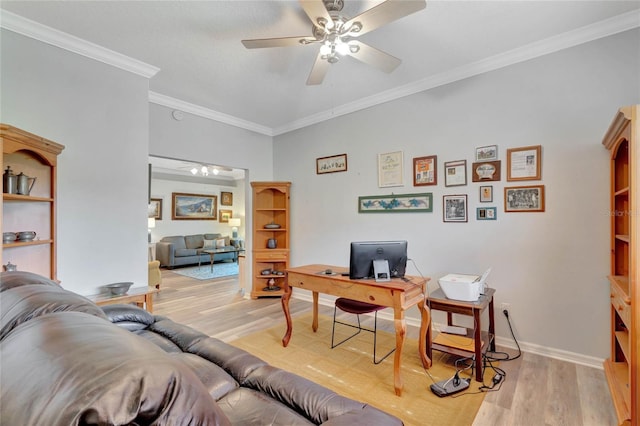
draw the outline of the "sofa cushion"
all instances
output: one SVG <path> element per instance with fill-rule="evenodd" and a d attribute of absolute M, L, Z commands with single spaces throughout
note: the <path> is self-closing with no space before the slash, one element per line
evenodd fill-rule
<path fill-rule="evenodd" d="M 173 244 L 173 245 L 176 250 L 178 249 L 182 249 L 186 248 L 185 241 L 185 237 L 183 236 L 170 236 L 166 237 L 162 237 L 161 242 L 165 242 Z"/>
<path fill-rule="evenodd" d="M 187 250 L 188 249 L 194 249 L 203 248 L 204 238 L 203 234 L 197 234 L 195 235 L 188 235 L 184 237 L 185 242 Z"/>
<path fill-rule="evenodd" d="M 214 240 L 221 237 L 223 235 L 219 233 L 205 233 L 204 235 L 204 239 L 207 240 Z"/>
<path fill-rule="evenodd" d="M 206 249 L 211 249 L 216 248 L 216 241 L 218 240 L 212 239 L 214 240 L 205 239 L 204 242 L 203 248 Z"/>
<path fill-rule="evenodd" d="M 151 343 L 102 319 L 78 312 L 58 312 L 31 320 L 15 329 L 0 346 L 0 357 L 2 369 L 2 387 L 0 395 L 2 424 L 13 425 L 49 424 L 54 425 L 140 424 L 167 425 L 226 425 L 230 423 L 192 370 Z"/>
<path fill-rule="evenodd" d="M 0 340 L 4 339 L 9 333 L 21 324 L 30 321 L 35 318 L 56 312 L 67 311 L 83 312 L 100 318 L 104 321 L 108 318 L 99 307 L 84 297 L 65 290 L 57 285 L 53 286 L 36 284 L 29 284 L 20 286 L 16 286 L 2 293 L 0 300 Z M 0 279 L 4 281 L 4 274 Z"/>
<path fill-rule="evenodd" d="M 10 289 L 17 286 L 32 284 L 44 285 L 52 287 L 61 287 L 57 283 L 45 277 L 31 272 L 23 271 L 10 271 L 8 272 L 0 272 L 1 279 L 0 280 L 0 292 Z"/>
<path fill-rule="evenodd" d="M 253 426 L 262 426 L 266 424 L 274 426 L 307 425 L 313 425 L 314 423 L 292 410 L 284 404 L 276 400 L 272 399 L 261 393 L 247 388 L 239 388 L 218 401 L 218 405 L 234 425 Z"/>
<path fill-rule="evenodd" d="M 198 249 L 192 248 L 194 249 L 176 249 L 175 251 L 175 255 L 176 257 L 195 256 L 199 254 L 199 253 Z"/>
<path fill-rule="evenodd" d="M 227 373 L 219 366 L 205 359 L 193 354 L 181 352 L 173 355 L 190 367 L 208 390 L 210 395 L 217 401 L 232 391 L 239 387 L 238 383 Z"/>

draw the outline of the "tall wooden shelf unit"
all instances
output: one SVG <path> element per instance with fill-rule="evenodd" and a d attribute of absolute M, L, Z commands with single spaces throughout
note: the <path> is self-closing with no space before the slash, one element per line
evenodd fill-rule
<path fill-rule="evenodd" d="M 284 290 L 285 270 L 289 267 L 290 243 L 290 230 L 289 226 L 290 208 L 290 182 L 251 182 L 253 201 L 253 250 L 252 271 L 253 275 L 251 297 L 255 299 L 262 296 L 283 296 Z M 268 248 L 269 240 L 275 240 L 277 248 Z M 275 229 L 274 224 L 280 226 Z M 268 269 L 269 273 L 262 273 Z"/>
<path fill-rule="evenodd" d="M 57 158 L 65 146 L 6 124 L 0 124 L 0 145 L 3 153 L 0 168 L 4 171 L 9 165 L 16 175 L 20 172 L 37 179 L 28 195 L 2 193 L 2 203 L 0 203 L 0 214 L 2 218 L 2 232 L 36 231 L 36 238 L 32 241 L 3 243 L 0 253 L 0 265 L 9 262 L 17 265 L 19 270 L 30 271 L 46 276 L 53 280 L 57 280 L 56 226 L 56 180 Z"/>
<path fill-rule="evenodd" d="M 638 391 L 638 384 L 640 344 L 637 334 L 640 324 L 640 271 L 637 266 L 640 231 L 638 224 L 640 217 L 640 201 L 638 195 L 638 185 L 640 181 L 640 150 L 638 144 L 640 129 L 638 114 L 640 106 L 636 105 L 619 109 L 603 140 L 603 145 L 610 151 L 611 165 L 611 202 L 610 206 L 611 226 L 611 274 L 609 278 L 611 293 L 611 354 L 604 364 L 605 373 L 611 393 L 619 424 L 630 425 L 640 425 L 638 409 L 640 405 L 640 395 Z"/>

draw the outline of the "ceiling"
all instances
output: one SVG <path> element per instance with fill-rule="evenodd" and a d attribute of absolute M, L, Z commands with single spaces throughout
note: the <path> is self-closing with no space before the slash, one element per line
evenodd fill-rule
<path fill-rule="evenodd" d="M 317 45 L 248 50 L 241 44 L 241 39 L 311 35 L 311 24 L 298 1 L 249 0 L 215 1 L 4 1 L 0 2 L 3 24 L 10 17 L 26 18 L 159 68 L 150 81 L 150 101 L 184 111 L 203 115 L 269 135 L 275 135 L 376 104 L 622 31 L 640 26 L 640 1 L 429 1 L 426 8 L 361 36 L 360 40 L 402 59 L 402 64 L 389 75 L 348 57 L 332 65 L 322 85 L 307 87 L 306 82 L 317 52 Z M 378 0 L 345 0 L 343 16 L 353 17 L 382 1 Z"/>

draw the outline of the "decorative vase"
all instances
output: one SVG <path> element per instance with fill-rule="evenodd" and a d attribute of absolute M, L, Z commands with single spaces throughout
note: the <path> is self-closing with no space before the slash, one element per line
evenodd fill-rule
<path fill-rule="evenodd" d="M 277 246 L 277 240 L 273 238 L 269 238 L 267 242 L 267 248 L 271 249 L 275 249 Z"/>

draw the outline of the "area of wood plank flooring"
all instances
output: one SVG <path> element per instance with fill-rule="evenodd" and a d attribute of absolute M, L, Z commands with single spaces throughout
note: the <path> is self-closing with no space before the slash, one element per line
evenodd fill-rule
<path fill-rule="evenodd" d="M 602 370 L 524 352 L 519 359 L 499 364 L 506 372 L 506 379 L 499 391 L 488 393 L 474 421 L 473 426 L 497 426 L 501 425 L 534 426 L 558 425 L 577 426 L 605 426 L 617 424 L 614 410 L 608 388 Z M 280 298 L 262 298 L 255 300 L 245 298 L 239 288 L 237 276 L 205 281 L 196 280 L 179 275 L 167 270 L 162 270 L 163 279 L 160 293 L 154 296 L 154 314 L 167 316 L 175 321 L 188 325 L 209 335 L 228 342 L 284 322 Z M 310 302 L 292 298 L 289 306 L 293 316 L 312 311 Z M 379 319 L 379 327 L 393 332 L 393 322 Z M 418 328 L 409 326 L 407 332 L 408 337 L 417 338 Z M 320 314 L 333 315 L 332 307 L 320 306 Z M 514 355 L 515 350 L 498 348 Z"/>

